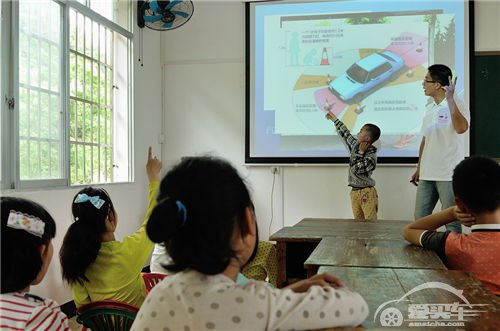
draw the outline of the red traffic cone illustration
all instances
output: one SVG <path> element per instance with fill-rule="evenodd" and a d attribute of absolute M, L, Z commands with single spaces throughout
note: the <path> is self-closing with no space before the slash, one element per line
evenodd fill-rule
<path fill-rule="evenodd" d="M 327 48 L 325 47 L 324 46 L 322 54 L 321 65 L 328 65 L 330 64 L 328 59 Z"/>

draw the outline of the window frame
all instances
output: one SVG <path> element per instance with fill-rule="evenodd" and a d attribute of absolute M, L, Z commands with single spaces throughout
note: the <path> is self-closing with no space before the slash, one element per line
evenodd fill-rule
<path fill-rule="evenodd" d="M 7 41 L 8 47 L 2 47 L 1 76 L 1 94 L 4 101 L 1 105 L 1 140 L 0 189 L 5 190 L 17 190 L 76 187 L 86 185 L 106 185 L 114 183 L 132 182 L 134 177 L 133 168 L 133 144 L 134 140 L 133 117 L 134 112 L 133 99 L 133 33 L 120 25 L 108 19 L 84 5 L 76 1 L 60 0 L 51 0 L 60 7 L 61 32 L 60 41 L 60 70 L 59 74 L 60 92 L 61 127 L 59 131 L 61 155 L 60 164 L 61 178 L 49 179 L 21 180 L 20 176 L 19 115 L 19 93 L 20 89 L 19 68 L 19 2 L 4 2 L 0 4 L 2 12 L 1 41 Z M 124 129 L 128 137 L 128 179 L 108 182 L 95 182 L 84 184 L 71 184 L 70 143 L 70 49 L 70 27 L 69 16 L 70 9 L 74 10 L 120 35 L 127 40 L 127 105 L 128 126 Z M 132 20 L 134 7 L 129 3 L 128 20 L 130 29 L 133 29 Z M 14 110 L 9 108 L 8 102 L 12 97 L 15 102 Z M 113 128 L 117 124 L 113 123 Z"/>

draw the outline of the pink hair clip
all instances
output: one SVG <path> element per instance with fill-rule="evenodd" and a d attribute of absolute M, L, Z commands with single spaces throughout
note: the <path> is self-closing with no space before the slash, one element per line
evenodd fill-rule
<path fill-rule="evenodd" d="M 10 228 L 23 230 L 27 232 L 36 236 L 40 237 L 44 234 L 45 222 L 42 221 L 37 217 L 19 212 L 10 209 L 7 225 Z"/>

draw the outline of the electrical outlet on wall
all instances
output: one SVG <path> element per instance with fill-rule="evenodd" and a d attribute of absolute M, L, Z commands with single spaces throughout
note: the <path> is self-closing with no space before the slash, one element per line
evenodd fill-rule
<path fill-rule="evenodd" d="M 279 167 L 276 166 L 272 166 L 271 169 L 271 173 L 274 174 L 279 174 Z"/>

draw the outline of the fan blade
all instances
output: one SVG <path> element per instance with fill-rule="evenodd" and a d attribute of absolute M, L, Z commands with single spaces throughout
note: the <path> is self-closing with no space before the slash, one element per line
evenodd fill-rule
<path fill-rule="evenodd" d="M 184 2 L 181 0 L 173 0 L 175 1 L 171 1 L 166 7 L 165 10 L 169 10 L 170 9 L 174 6 L 178 4 Z"/>
<path fill-rule="evenodd" d="M 160 10 L 160 8 L 157 1 L 149 1 L 149 8 L 154 12 L 159 12 Z"/>
<path fill-rule="evenodd" d="M 161 17 L 162 19 L 163 15 L 156 15 L 154 16 L 144 16 L 145 23 L 146 22 L 155 22 L 161 20 Z"/>
<path fill-rule="evenodd" d="M 172 21 L 173 22 L 165 23 L 164 22 L 163 27 L 167 28 L 171 28 L 174 22 Z"/>
<path fill-rule="evenodd" d="M 188 18 L 190 15 L 189 13 L 178 11 L 171 11 L 172 14 L 177 15 L 178 15 L 184 18 Z"/>

